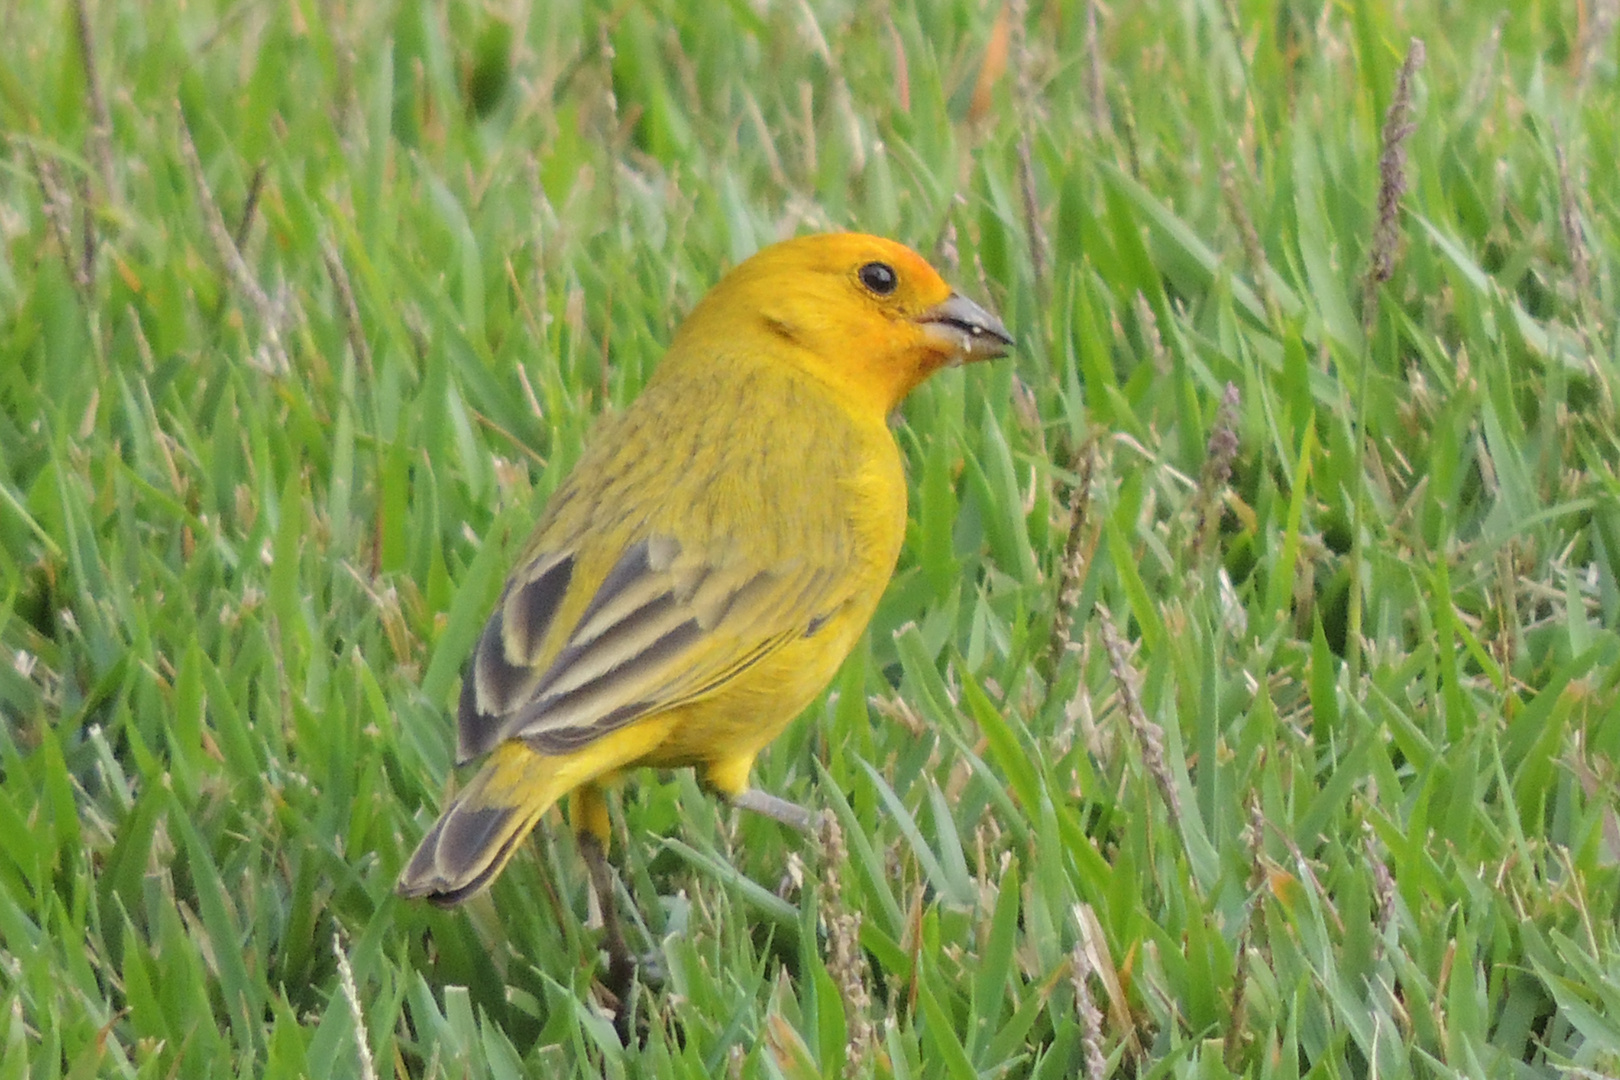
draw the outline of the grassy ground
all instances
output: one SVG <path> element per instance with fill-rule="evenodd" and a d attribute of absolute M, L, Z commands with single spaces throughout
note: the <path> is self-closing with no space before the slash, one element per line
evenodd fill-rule
<path fill-rule="evenodd" d="M 0 83 L 0 940 L 0 1076 L 897 1077 L 1596 1075 L 1620 1071 L 1620 412 L 1616 339 L 1620 118 L 1613 0 L 1494 4 L 1168 0 L 1149 4 L 842 3 L 328 4 L 203 1 L 177 5 L 5 5 Z M 636 394 L 681 314 L 726 267 L 776 236 L 852 225 L 908 240 L 1008 319 L 1017 359 L 944 375 L 913 397 L 897 426 L 913 478 L 912 532 L 867 643 L 761 764 L 763 786 L 830 812 L 819 843 L 717 808 L 686 775 L 639 778 L 614 806 L 625 878 L 640 910 L 632 944 L 660 955 L 644 1045 L 623 1049 L 592 999 L 598 958 L 573 841 L 552 821 L 485 898 L 449 914 L 392 897 L 394 876 L 446 792 L 458 672 L 518 542 L 601 413 Z M 1427 59 L 1398 90 L 1414 35 Z"/>

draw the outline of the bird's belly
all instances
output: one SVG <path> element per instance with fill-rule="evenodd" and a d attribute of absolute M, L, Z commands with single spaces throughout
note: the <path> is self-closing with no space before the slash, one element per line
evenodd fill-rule
<path fill-rule="evenodd" d="M 816 697 L 834 675 L 865 624 L 865 611 L 859 621 L 846 617 L 834 620 L 816 635 L 789 643 L 713 696 L 672 709 L 674 721 L 667 736 L 642 759 L 640 764 L 661 768 L 674 768 L 751 757 L 776 738 Z"/>

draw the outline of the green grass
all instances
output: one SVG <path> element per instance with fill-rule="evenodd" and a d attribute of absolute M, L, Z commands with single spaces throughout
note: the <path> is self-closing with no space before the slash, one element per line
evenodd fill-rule
<path fill-rule="evenodd" d="M 1122 1076 L 1559 1076 L 1620 1071 L 1620 355 L 1620 101 L 1612 3 L 1122 2 L 1099 8 L 1094 69 L 1083 2 L 1033 2 L 1003 70 L 994 62 L 997 5 L 965 0 L 926 5 L 202 3 L 93 5 L 90 24 L 110 130 L 98 137 L 72 8 L 22 4 L 0 13 L 0 239 L 0 1077 L 363 1076 L 362 1044 L 380 1076 L 1074 1078 L 1103 1062 Z M 597 958 L 580 858 L 552 820 L 486 896 L 450 914 L 392 896 L 394 877 L 446 793 L 459 670 L 523 535 L 604 411 L 635 396 L 681 315 L 728 266 L 777 236 L 849 226 L 906 239 L 1008 320 L 1017 358 L 942 375 L 911 398 L 897 427 L 914 486 L 907 549 L 871 631 L 832 688 L 761 760 L 763 787 L 834 813 L 842 852 L 715 806 L 686 775 L 638 777 L 614 805 L 635 947 L 661 954 L 644 1045 L 622 1048 L 591 997 Z M 1411 35 L 1424 39 L 1395 274 L 1365 302 L 1384 118 Z M 1208 451 L 1231 383 L 1236 454 L 1224 485 Z M 1064 585 L 1075 587 L 1072 640 L 1052 640 Z M 221 233 L 239 231 L 245 276 L 226 270 Z M 1078 579 L 1062 558 L 1077 505 Z"/>

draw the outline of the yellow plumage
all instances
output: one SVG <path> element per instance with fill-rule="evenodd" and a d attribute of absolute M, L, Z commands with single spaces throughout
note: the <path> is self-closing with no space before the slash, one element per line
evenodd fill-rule
<path fill-rule="evenodd" d="M 709 788 L 732 799 L 776 800 L 747 790 L 754 757 L 826 686 L 866 625 L 894 568 L 905 530 L 905 475 L 886 418 L 908 391 L 940 365 L 1003 352 L 1010 339 L 995 318 L 952 292 L 923 260 L 901 245 L 874 237 L 842 234 L 787 241 L 748 259 L 716 286 L 689 316 L 645 390 L 624 414 L 606 423 L 555 496 L 521 556 L 467 668 L 459 711 L 459 758 L 488 760 L 430 830 L 400 877 L 399 892 L 453 904 L 490 882 L 549 806 L 575 792 L 575 825 L 606 847 L 608 823 L 598 787 L 630 767 L 695 767 Z"/>

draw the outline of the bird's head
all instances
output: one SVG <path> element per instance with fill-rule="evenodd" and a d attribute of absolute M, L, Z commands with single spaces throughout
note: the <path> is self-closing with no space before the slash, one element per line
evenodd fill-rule
<path fill-rule="evenodd" d="M 677 334 L 672 354 L 702 350 L 706 343 L 722 341 L 750 349 L 770 349 L 837 389 L 855 404 L 886 415 L 917 385 L 942 366 L 1005 355 L 1013 340 L 999 318 L 951 288 L 923 258 L 902 244 L 870 235 L 845 233 L 801 237 L 767 247 L 737 266 L 703 298 Z"/>

